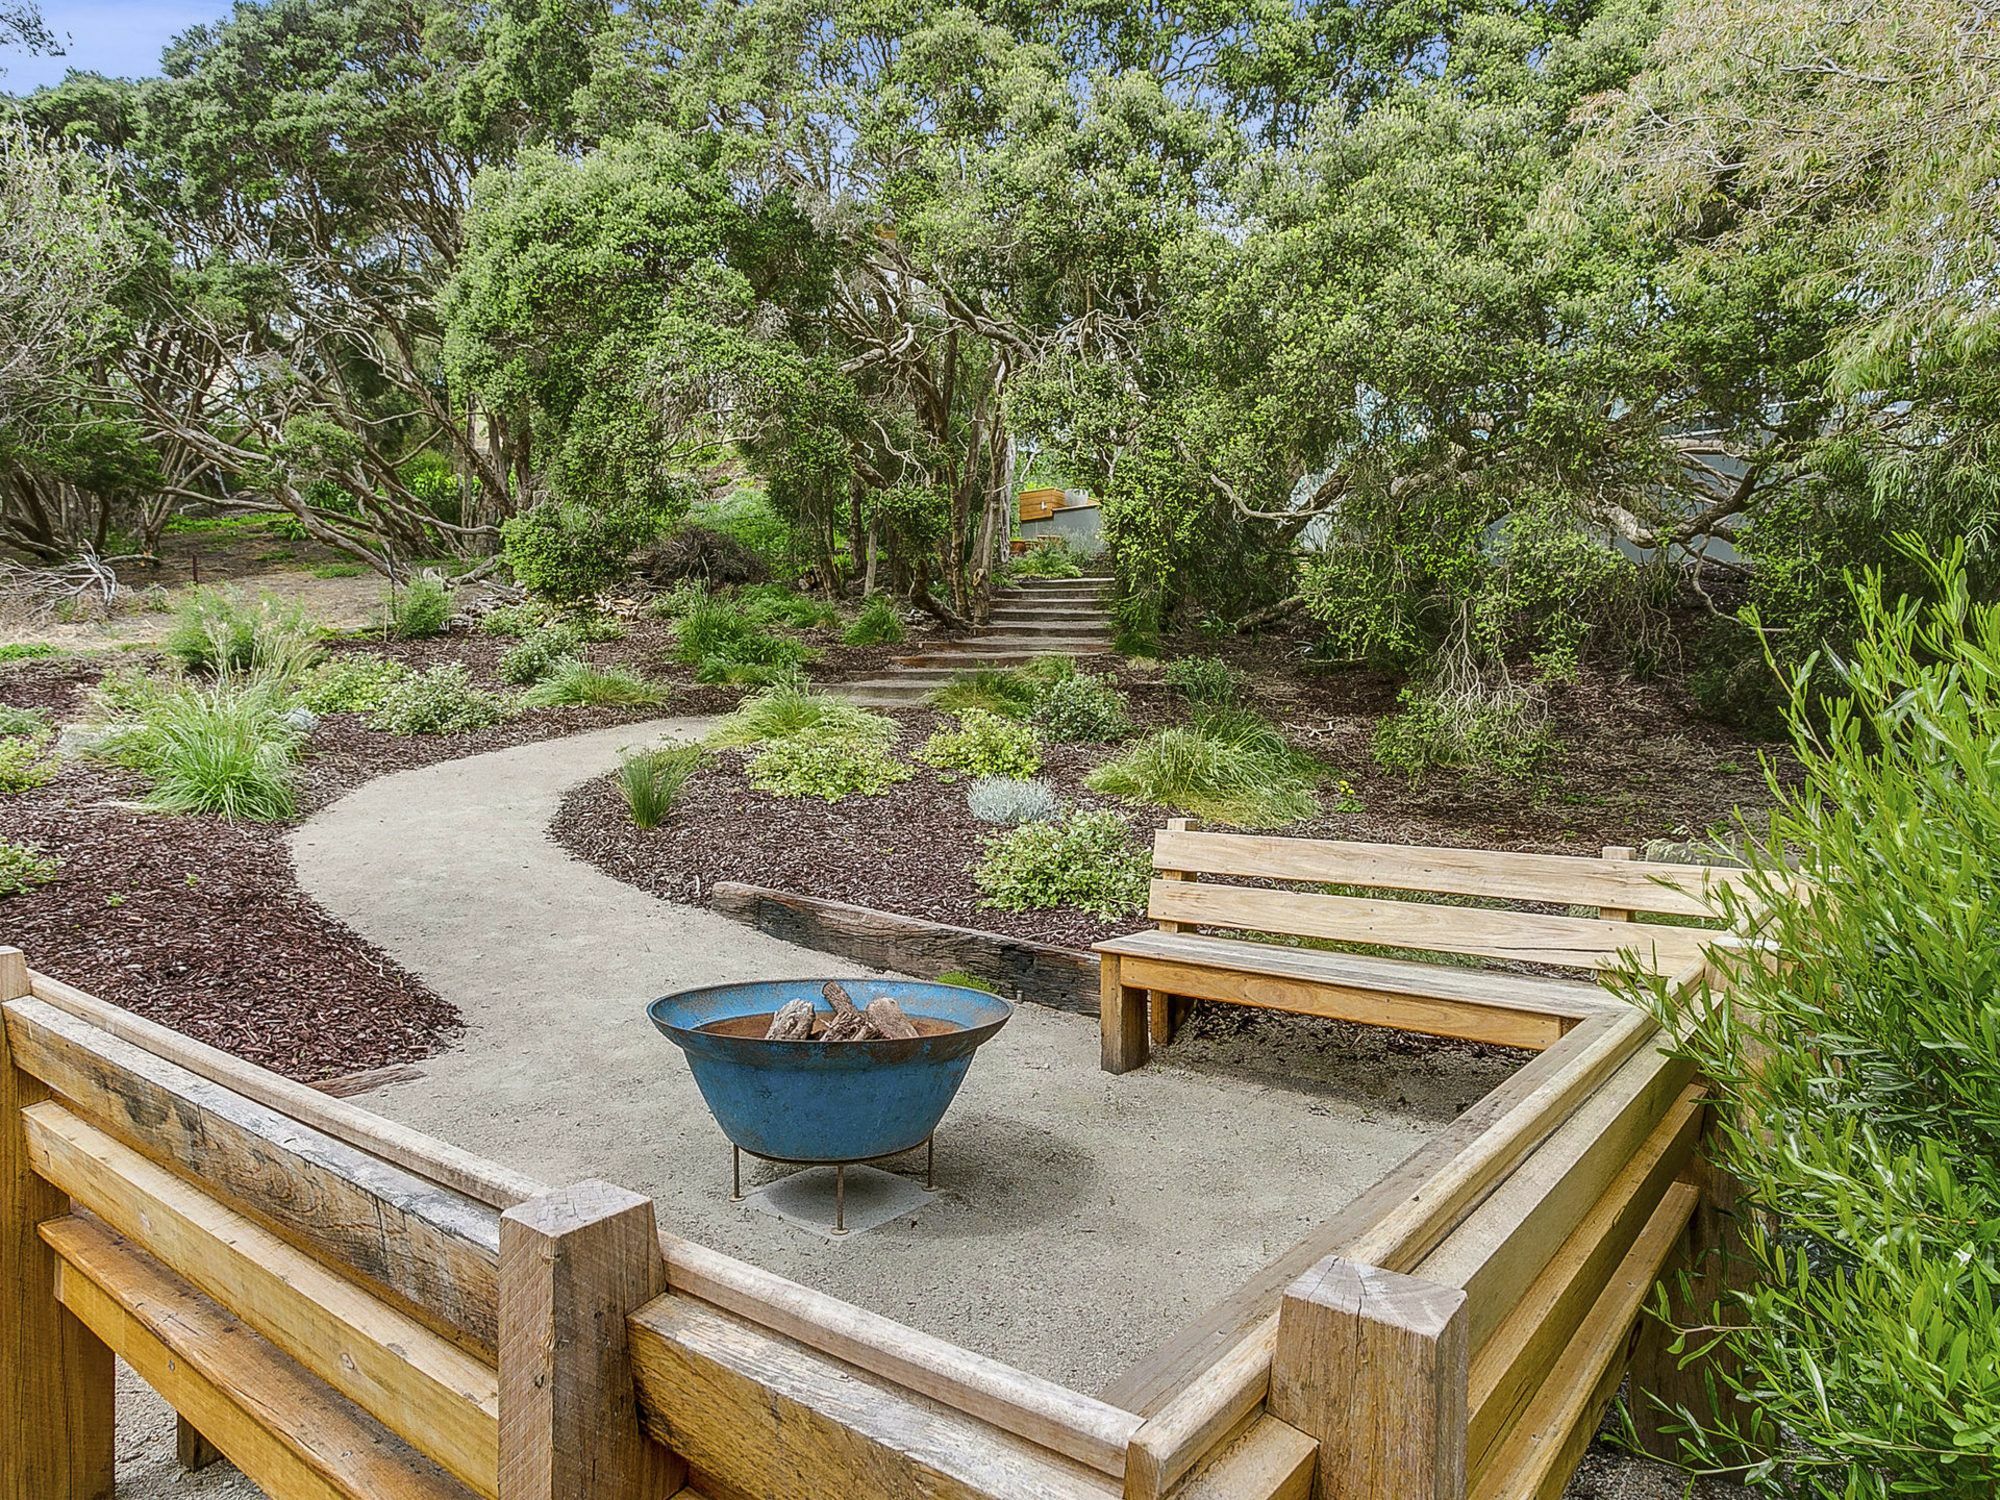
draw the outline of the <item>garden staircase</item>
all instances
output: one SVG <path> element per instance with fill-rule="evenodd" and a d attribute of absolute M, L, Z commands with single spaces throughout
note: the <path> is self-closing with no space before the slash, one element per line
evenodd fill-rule
<path fill-rule="evenodd" d="M 838 684 L 832 691 L 865 706 L 899 706 L 919 703 L 961 671 L 1019 666 L 1046 655 L 1086 656 L 1107 653 L 1112 646 L 1108 577 L 1084 577 L 1072 579 L 1027 579 L 994 593 L 989 620 L 966 636 L 893 659 L 887 671 L 877 677 Z"/>

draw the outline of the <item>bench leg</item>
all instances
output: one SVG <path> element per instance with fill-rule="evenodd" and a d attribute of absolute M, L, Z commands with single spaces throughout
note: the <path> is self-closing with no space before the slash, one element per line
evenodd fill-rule
<path fill-rule="evenodd" d="M 1114 955 L 1105 955 L 1101 963 L 1101 985 L 1100 1020 L 1102 1049 L 1101 1064 L 1104 1071 L 1121 1074 L 1145 1065 L 1149 1054 L 1147 991 L 1122 984 L 1121 964 Z"/>
<path fill-rule="evenodd" d="M 1165 991 L 1151 989 L 1148 993 L 1150 1025 L 1150 1041 L 1153 1046 L 1164 1046 L 1171 1042 L 1180 1018 L 1179 1009 L 1172 995 Z"/>

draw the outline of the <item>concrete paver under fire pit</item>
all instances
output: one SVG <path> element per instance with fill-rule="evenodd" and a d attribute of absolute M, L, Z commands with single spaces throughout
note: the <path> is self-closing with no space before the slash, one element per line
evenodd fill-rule
<path fill-rule="evenodd" d="M 678 1053 L 644 1018 L 646 1000 L 693 984 L 853 972 L 852 965 L 631 888 L 567 856 L 545 833 L 566 789 L 614 767 L 621 748 L 700 735 L 704 720 L 662 720 L 451 761 L 370 782 L 303 825 L 291 842 L 303 888 L 459 1007 L 469 1026 L 459 1045 L 424 1064 L 425 1078 L 379 1091 L 360 1102 L 553 1183 L 598 1176 L 655 1196 L 663 1225 L 837 1295 L 1092 1392 L 1385 1172 L 1506 1073 L 1506 1062 L 1389 1038 L 1319 1042 L 1296 1031 L 1179 1044 L 1151 1068 L 1116 1079 L 1098 1071 L 1095 1021 L 1027 1004 L 981 1053 L 937 1137 L 937 1197 L 918 1212 L 838 1242 L 729 1200 L 729 1153 Z M 784 1172 L 745 1160 L 746 1188 Z"/>

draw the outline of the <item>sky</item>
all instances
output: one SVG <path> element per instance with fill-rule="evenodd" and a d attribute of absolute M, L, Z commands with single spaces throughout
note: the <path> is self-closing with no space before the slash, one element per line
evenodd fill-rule
<path fill-rule="evenodd" d="M 229 0 L 43 0 L 41 8 L 52 30 L 66 41 L 66 57 L 29 56 L 14 50 L 0 51 L 0 92 L 24 93 L 61 79 L 70 68 L 124 77 L 141 77 L 157 74 L 162 47 L 175 35 L 192 25 L 220 18 L 230 10 Z"/>

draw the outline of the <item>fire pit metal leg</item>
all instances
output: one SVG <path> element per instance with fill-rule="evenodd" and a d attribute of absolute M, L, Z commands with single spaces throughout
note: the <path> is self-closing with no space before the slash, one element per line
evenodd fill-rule
<path fill-rule="evenodd" d="M 846 1164 L 836 1164 L 836 1214 L 835 1223 L 832 1233 L 836 1235 L 843 1235 L 847 1232 L 844 1221 L 845 1203 L 845 1176 Z"/>
<path fill-rule="evenodd" d="M 931 1191 L 935 1189 L 934 1170 L 934 1135 L 926 1139 L 926 1189 Z"/>
<path fill-rule="evenodd" d="M 741 1185 L 741 1148 L 732 1143 L 732 1192 L 730 1201 L 735 1204 L 744 1200 Z"/>

